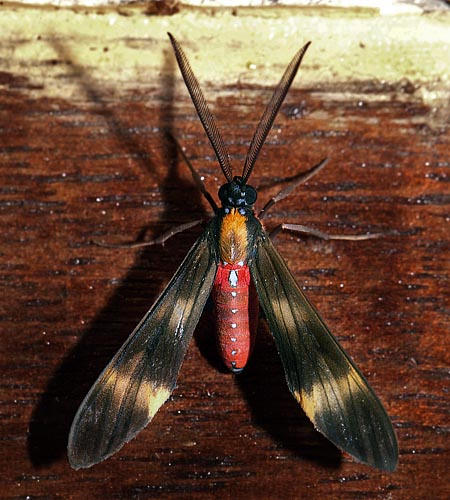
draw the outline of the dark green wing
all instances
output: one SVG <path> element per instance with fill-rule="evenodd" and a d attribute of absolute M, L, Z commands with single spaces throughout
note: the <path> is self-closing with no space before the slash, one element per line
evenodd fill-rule
<path fill-rule="evenodd" d="M 288 268 L 265 232 L 261 232 L 255 243 L 255 253 L 250 263 L 251 274 L 271 332 L 275 339 L 284 368 L 289 388 L 318 431 L 336 445 L 359 461 L 378 468 L 391 471 L 396 468 L 398 457 L 397 441 L 391 422 L 384 408 L 364 377 L 331 333 L 317 312 L 300 290 Z"/>
<path fill-rule="evenodd" d="M 168 399 L 175 385 L 177 376 L 191 338 L 211 290 L 217 269 L 214 243 L 211 238 L 211 229 L 207 229 L 194 245 L 162 294 L 96 381 L 78 410 L 71 427 L 68 446 L 69 463 L 76 469 L 90 466 L 103 460 L 117 451 L 147 425 L 161 405 Z"/>

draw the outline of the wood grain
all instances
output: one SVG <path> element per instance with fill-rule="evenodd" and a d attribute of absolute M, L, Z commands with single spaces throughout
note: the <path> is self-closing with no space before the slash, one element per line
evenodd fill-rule
<path fill-rule="evenodd" d="M 398 434 L 401 455 L 398 470 L 389 475 L 352 462 L 317 433 L 288 392 L 274 344 L 265 325 L 261 324 L 254 356 L 242 376 L 225 374 L 217 358 L 211 317 L 205 312 L 180 374 L 178 387 L 149 427 L 111 459 L 86 471 L 72 471 L 66 460 L 67 435 L 74 413 L 91 384 L 167 283 L 201 228 L 174 236 L 165 246 L 134 250 L 107 249 L 93 244 L 93 240 L 116 243 L 152 238 L 181 223 L 210 215 L 170 137 L 175 135 L 214 194 L 223 180 L 186 92 L 174 92 L 174 75 L 160 88 L 132 91 L 118 99 L 96 85 L 78 68 L 73 73 L 86 97 L 69 100 L 32 96 L 32 82 L 4 71 L 1 76 L 0 106 L 1 224 L 2 237 L 1 386 L 2 442 L 0 456 L 2 498 L 210 498 L 257 499 L 336 498 L 443 499 L 449 497 L 449 271 L 449 126 L 421 102 L 418 90 L 409 85 L 388 86 L 369 81 L 355 82 L 352 87 L 294 88 L 288 96 L 251 179 L 259 189 L 259 208 L 293 176 L 327 156 L 331 160 L 325 170 L 274 208 L 265 223 L 270 228 L 281 222 L 296 222 L 334 233 L 386 232 L 385 238 L 363 242 L 323 241 L 286 234 L 277 237 L 277 245 L 300 284 L 368 378 L 389 411 Z M 269 94 L 265 89 L 237 86 L 223 94 L 216 88 L 205 89 L 238 169 Z"/>

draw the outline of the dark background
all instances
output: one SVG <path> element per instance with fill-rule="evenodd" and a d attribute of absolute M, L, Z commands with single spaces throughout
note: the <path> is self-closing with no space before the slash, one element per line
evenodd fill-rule
<path fill-rule="evenodd" d="M 179 376 L 178 387 L 147 429 L 109 460 L 88 470 L 72 471 L 66 460 L 67 435 L 74 413 L 92 383 L 164 287 L 199 233 L 200 228 L 176 235 L 164 245 L 140 250 L 107 249 L 93 244 L 93 240 L 116 243 L 156 237 L 181 223 L 210 216 L 209 210 L 178 155 L 171 134 L 179 140 L 214 196 L 223 179 L 186 92 L 175 95 L 172 74 L 160 85 L 114 98 L 74 67 L 73 75 L 85 89 L 85 99 L 64 100 L 31 97 L 32 82 L 4 72 L 1 76 L 0 107 L 2 341 L 1 358 L 1 491 L 4 498 L 213 498 L 391 498 L 449 498 L 449 426 L 449 170 L 448 155 L 450 144 L 448 126 L 420 101 L 417 89 L 406 81 L 396 87 L 366 81 L 343 87 L 304 88 L 298 81 L 287 98 L 251 178 L 259 192 L 259 208 L 293 176 L 328 156 L 331 161 L 324 171 L 271 210 L 265 222 L 269 230 L 281 222 L 300 223 L 333 233 L 398 232 L 377 240 L 358 242 L 324 241 L 287 234 L 277 236 L 277 246 L 301 286 L 370 381 L 391 417 L 399 439 L 400 459 L 398 470 L 390 475 L 353 462 L 317 433 L 288 392 L 276 350 L 266 326 L 262 324 L 253 358 L 244 373 L 237 377 L 223 371 L 216 355 L 213 323 L 207 311 L 201 320 Z M 262 88 L 236 87 L 226 89 L 204 88 L 237 165 L 240 170 L 246 149 L 270 93 Z"/>

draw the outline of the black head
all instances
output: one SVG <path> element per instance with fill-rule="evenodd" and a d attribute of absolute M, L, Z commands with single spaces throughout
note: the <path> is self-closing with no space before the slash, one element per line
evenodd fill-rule
<path fill-rule="evenodd" d="M 228 207 L 231 208 L 252 208 L 257 198 L 257 193 L 255 188 L 246 184 L 243 178 L 239 176 L 235 176 L 232 181 L 221 186 L 218 194 L 224 208 Z"/>

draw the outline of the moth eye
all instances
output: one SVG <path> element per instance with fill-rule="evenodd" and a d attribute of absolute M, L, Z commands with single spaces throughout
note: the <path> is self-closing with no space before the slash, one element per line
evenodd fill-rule
<path fill-rule="evenodd" d="M 257 198 L 257 194 L 256 190 L 252 187 L 251 186 L 247 186 L 245 192 L 245 196 L 246 204 L 249 205 L 253 205 L 255 202 Z"/>

